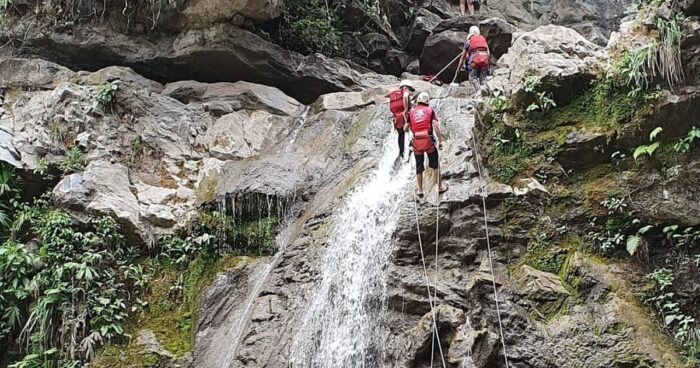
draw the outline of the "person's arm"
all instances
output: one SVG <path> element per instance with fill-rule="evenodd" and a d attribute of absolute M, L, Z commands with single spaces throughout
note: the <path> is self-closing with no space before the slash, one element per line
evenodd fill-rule
<path fill-rule="evenodd" d="M 408 122 L 409 115 L 408 117 L 409 110 L 408 108 L 410 105 L 410 94 L 407 90 L 403 95 L 403 103 L 404 109 L 403 113 L 405 120 L 405 122 Z"/>
<path fill-rule="evenodd" d="M 439 150 L 440 148 L 441 150 L 444 142 L 444 137 L 441 131 L 440 127 L 439 122 L 436 115 L 434 113 L 432 124 L 433 124 L 433 128 L 438 139 Z"/>
<path fill-rule="evenodd" d="M 465 46 L 460 57 L 459 66 L 460 70 L 464 70 L 466 68 L 465 65 L 465 60 L 467 59 L 468 51 L 468 44 L 465 43 Z"/>

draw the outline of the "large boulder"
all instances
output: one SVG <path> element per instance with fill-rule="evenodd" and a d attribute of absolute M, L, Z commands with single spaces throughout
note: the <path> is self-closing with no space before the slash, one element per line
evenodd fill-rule
<path fill-rule="evenodd" d="M 290 123 L 285 119 L 260 110 L 249 115 L 244 112 L 233 112 L 219 118 L 206 133 L 201 142 L 207 145 L 211 156 L 223 160 L 230 160 L 247 158 L 258 155 L 265 146 L 276 141 L 276 136 L 282 129 L 282 125 Z"/>
<path fill-rule="evenodd" d="M 589 86 L 591 81 L 595 78 L 596 66 L 607 58 L 607 53 L 600 47 L 590 42 L 574 30 L 559 26 L 551 25 L 540 27 L 530 32 L 516 33 L 513 44 L 508 52 L 499 59 L 498 64 L 501 68 L 493 80 L 487 83 L 491 89 L 499 89 L 511 93 L 517 104 L 521 104 L 528 97 L 524 89 L 526 78 L 531 77 L 540 77 L 543 88 L 552 93 L 552 98 L 560 105 L 572 100 L 578 93 Z"/>
<path fill-rule="evenodd" d="M 476 25 L 480 28 L 481 33 L 487 38 L 492 56 L 492 63 L 496 61 L 500 56 L 507 52 L 511 45 L 513 35 L 517 30 L 514 26 L 501 19 L 493 18 L 481 21 L 473 17 L 462 17 L 445 20 L 438 24 L 425 42 L 420 60 L 420 69 L 422 74 L 435 74 L 448 64 L 457 54 L 461 52 L 471 26 Z M 455 75 L 458 62 L 455 61 L 451 66 L 438 77 L 444 82 L 451 82 Z M 466 77 L 466 73 L 460 73 L 456 81 L 463 81 Z"/>
<path fill-rule="evenodd" d="M 508 51 L 512 43 L 514 33 L 518 31 L 516 27 L 501 18 L 491 18 L 484 20 L 480 20 L 476 18 L 467 16 L 467 17 L 452 18 L 441 22 L 433 30 L 434 33 L 440 33 L 449 30 L 464 32 L 468 32 L 470 27 L 475 25 L 479 27 L 481 33 L 487 39 L 492 56 L 495 60 L 499 58 Z M 462 42 L 466 41 L 466 37 Z"/>
<path fill-rule="evenodd" d="M 85 218 L 85 214 L 106 215 L 113 217 L 124 229 L 127 235 L 132 239 L 143 243 L 144 225 L 141 221 L 139 203 L 136 197 L 130 190 L 128 168 L 120 164 L 114 164 L 104 161 L 92 161 L 83 172 L 70 175 L 61 180 L 53 190 L 54 200 L 57 205 L 69 211 L 77 218 Z"/>
<path fill-rule="evenodd" d="M 276 87 L 304 103 L 310 103 L 324 93 L 352 90 L 380 83 L 390 83 L 394 78 L 378 75 L 353 63 L 330 59 L 320 54 L 305 56 L 283 49 L 250 32 L 227 23 L 220 23 L 203 29 L 190 29 L 176 36 L 164 36 L 155 39 L 138 36 L 128 36 L 105 27 L 86 25 L 74 27 L 71 33 L 38 32 L 27 32 L 22 23 L 8 31 L 8 37 L 18 36 L 24 39 L 24 47 L 16 51 L 24 53 L 29 52 L 78 70 L 94 70 L 111 65 L 127 65 L 146 77 L 162 82 L 191 79 L 206 82 L 247 81 Z"/>
<path fill-rule="evenodd" d="M 468 33 L 463 31 L 446 30 L 440 33 L 433 34 L 427 38 L 420 59 L 420 70 L 422 74 L 429 75 L 437 75 L 443 68 L 447 67 L 439 76 L 440 80 L 447 82 L 451 82 L 457 73 L 458 64 L 458 60 L 454 60 L 451 65 L 447 66 L 454 58 L 459 56 L 463 48 L 463 44 L 467 37 Z M 457 77 L 457 81 L 463 81 L 466 77 L 466 73 L 461 73 Z"/>
<path fill-rule="evenodd" d="M 224 82 L 211 84 L 194 81 L 178 81 L 166 85 L 162 93 L 185 103 L 200 102 L 206 110 L 213 114 L 218 116 L 243 109 L 252 110 L 264 110 L 273 114 L 293 116 L 297 115 L 303 108 L 299 102 L 283 93 L 277 88 L 241 81 L 233 83 Z"/>
<path fill-rule="evenodd" d="M 421 7 L 418 11 L 409 31 L 408 39 L 405 46 L 408 51 L 415 53 L 420 53 L 423 49 L 426 40 L 432 33 L 434 28 L 439 24 L 442 19 L 437 15 Z"/>

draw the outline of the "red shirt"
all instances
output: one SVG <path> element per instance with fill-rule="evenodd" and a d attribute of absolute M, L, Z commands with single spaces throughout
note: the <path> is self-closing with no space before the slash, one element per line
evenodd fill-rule
<path fill-rule="evenodd" d="M 438 120 L 437 116 L 432 108 L 426 105 L 420 104 L 418 106 L 414 107 L 410 114 L 410 125 L 411 131 L 415 134 L 419 132 L 425 131 L 432 132 L 432 122 L 433 120 L 437 121 Z"/>

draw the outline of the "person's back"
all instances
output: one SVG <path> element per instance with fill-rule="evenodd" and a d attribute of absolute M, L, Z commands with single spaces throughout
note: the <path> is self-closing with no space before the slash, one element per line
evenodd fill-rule
<path fill-rule="evenodd" d="M 405 143 L 404 127 L 408 122 L 408 113 L 411 109 L 411 93 L 414 89 L 411 82 L 408 80 L 402 80 L 398 89 L 389 93 L 389 108 L 392 114 L 394 121 L 394 127 L 398 134 L 398 139 L 399 155 L 396 160 L 398 160 L 403 156 Z"/>
<path fill-rule="evenodd" d="M 469 49 L 470 53 L 475 52 L 480 50 L 483 51 L 488 51 L 488 44 L 486 39 L 483 35 L 479 34 L 476 34 L 471 37 L 468 41 L 469 45 Z"/>

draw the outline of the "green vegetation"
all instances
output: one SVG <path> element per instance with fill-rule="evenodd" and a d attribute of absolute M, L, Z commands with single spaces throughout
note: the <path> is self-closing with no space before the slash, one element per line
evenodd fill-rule
<path fill-rule="evenodd" d="M 5 347 L 0 359 L 11 362 L 10 367 L 24 368 L 79 367 L 92 360 L 99 351 L 101 366 L 154 366 L 158 357 L 144 353 L 132 341 L 142 329 L 152 330 L 164 348 L 179 357 L 191 349 L 197 298 L 220 271 L 234 266 L 240 261 L 239 254 L 263 255 L 271 253 L 277 222 L 275 218 L 233 220 L 230 216 L 203 211 L 195 225 L 181 234 L 164 238 L 160 246 L 146 253 L 146 249 L 129 243 L 122 233 L 118 224 L 110 217 L 90 217 L 78 223 L 67 213 L 53 208 L 49 196 L 43 196 L 30 202 L 22 201 L 17 179 L 9 167 L 4 164 L 0 166 L 0 301 L 0 345 Z M 115 345 L 124 346 L 123 351 L 115 355 Z M 67 170 L 75 170 L 78 166 L 71 164 Z"/>
<path fill-rule="evenodd" d="M 103 111 L 108 108 L 111 108 L 113 104 L 116 100 L 116 95 L 120 81 L 117 80 L 113 81 L 104 83 L 98 87 L 97 94 L 94 99 L 92 103 L 92 111 Z"/>
<path fill-rule="evenodd" d="M 654 141 L 659 133 L 663 130 L 661 127 L 657 127 L 651 132 L 649 136 L 650 144 L 648 145 L 641 145 L 636 148 L 633 153 L 633 157 L 635 161 L 642 155 L 648 155 L 650 158 L 659 147 L 660 143 Z"/>
<path fill-rule="evenodd" d="M 86 227 L 78 227 L 66 213 L 51 209 L 46 201 L 42 200 L 23 209 L 22 239 L 8 240 L 0 248 L 0 313 L 3 317 L 0 337 L 6 345 L 12 347 L 18 359 L 12 367 L 33 367 L 78 366 L 94 357 L 96 348 L 105 342 L 125 338 L 124 323 L 129 312 L 127 305 L 141 296 L 150 276 L 135 261 L 139 255 L 138 250 L 127 245 L 115 221 L 108 217 L 91 219 Z M 34 250 L 18 241 L 39 240 L 38 249 Z"/>
<path fill-rule="evenodd" d="M 68 174 L 82 171 L 85 167 L 85 160 L 83 152 L 77 147 L 73 147 L 67 152 L 65 157 L 63 161 L 58 164 L 58 167 L 63 173 Z"/>
<path fill-rule="evenodd" d="M 340 40 L 339 21 L 337 17 L 326 5 L 323 1 L 315 0 L 300 0 L 287 2 L 279 32 L 280 42 L 284 47 L 306 54 L 318 52 L 331 56 L 339 53 Z"/>

